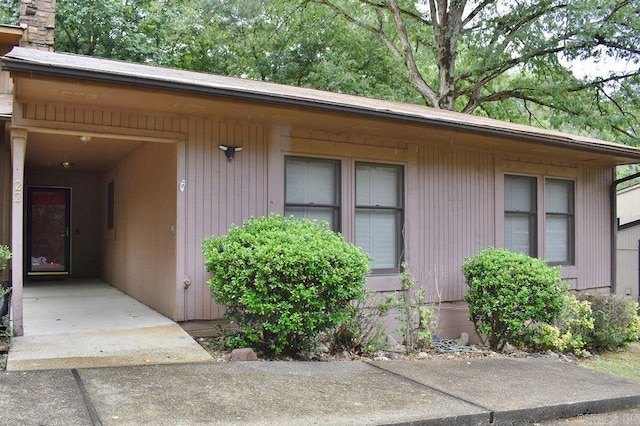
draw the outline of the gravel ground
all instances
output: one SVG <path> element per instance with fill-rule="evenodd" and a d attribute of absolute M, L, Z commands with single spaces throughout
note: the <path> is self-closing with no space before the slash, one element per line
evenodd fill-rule
<path fill-rule="evenodd" d="M 576 358 L 568 355 L 552 353 L 548 354 L 532 354 L 517 350 L 513 350 L 503 353 L 499 353 L 474 346 L 464 346 L 458 347 L 454 346 L 450 352 L 440 352 L 433 349 L 422 352 L 407 354 L 402 346 L 379 351 L 375 353 L 364 355 L 356 354 L 345 351 L 335 354 L 329 353 L 326 347 L 316 353 L 307 354 L 297 359 L 304 361 L 336 361 L 369 360 L 379 361 L 392 360 L 413 360 L 436 359 L 471 359 L 494 358 L 515 358 L 542 357 L 557 358 L 566 362 L 576 362 Z M 204 337 L 195 339 L 210 354 L 215 361 L 224 362 L 231 360 L 231 350 L 223 349 L 223 339 L 219 338 Z M 263 361 L 278 360 L 293 360 L 289 358 L 263 358 L 258 354 L 259 359 Z"/>

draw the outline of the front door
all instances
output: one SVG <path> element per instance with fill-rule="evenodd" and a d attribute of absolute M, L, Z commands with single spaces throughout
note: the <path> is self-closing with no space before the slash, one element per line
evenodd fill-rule
<path fill-rule="evenodd" d="M 26 270 L 28 276 L 49 275 L 68 275 L 70 271 L 70 210 L 71 188 L 43 187 L 27 187 L 26 236 Z"/>

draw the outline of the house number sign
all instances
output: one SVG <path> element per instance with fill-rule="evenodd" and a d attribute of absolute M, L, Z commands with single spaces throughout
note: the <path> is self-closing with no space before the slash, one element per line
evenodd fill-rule
<path fill-rule="evenodd" d="M 22 202 L 22 197 L 23 189 L 22 182 L 21 180 L 17 180 L 15 181 L 14 190 L 14 203 L 19 204 Z"/>

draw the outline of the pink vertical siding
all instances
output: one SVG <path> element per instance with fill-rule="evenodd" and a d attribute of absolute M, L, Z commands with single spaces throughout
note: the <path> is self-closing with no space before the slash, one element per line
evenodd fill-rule
<path fill-rule="evenodd" d="M 359 138 L 352 135 L 348 138 L 320 132 L 303 132 L 300 128 L 295 131 L 283 134 L 282 153 L 277 152 L 278 143 L 270 152 L 270 156 L 297 155 L 336 158 L 342 161 L 343 234 L 347 240 L 352 240 L 353 197 L 352 170 L 355 161 L 373 161 L 405 165 L 405 257 L 413 274 L 422 282 L 432 286 L 436 274 L 445 300 L 459 300 L 463 296 L 465 289 L 460 269 L 465 256 L 471 256 L 484 247 L 494 244 L 494 167 L 492 154 L 432 146 L 399 140 L 368 139 L 366 144 Z M 382 292 L 399 288 L 397 276 L 377 276 L 369 278 L 369 286 Z M 270 164 L 276 170 L 270 170 L 270 177 L 281 175 L 281 165 L 275 158 Z M 284 185 L 277 178 L 271 190 L 276 191 Z M 282 200 L 279 193 L 275 198 Z"/>
<path fill-rule="evenodd" d="M 419 167 L 420 193 L 415 195 L 420 198 L 420 218 L 418 224 L 408 223 L 419 236 L 418 251 L 416 256 L 409 253 L 413 265 L 412 270 L 418 276 L 423 276 L 428 285 L 433 285 L 436 278 L 442 291 L 443 300 L 461 300 L 466 290 L 460 269 L 465 257 L 473 255 L 482 249 L 494 244 L 494 176 L 493 155 L 489 154 L 441 147 L 425 146 Z"/>
<path fill-rule="evenodd" d="M 612 241 L 611 228 L 611 217 L 610 190 L 613 180 L 613 173 L 611 167 L 580 167 L 579 179 L 577 183 L 576 242 L 577 277 L 576 288 L 580 290 L 611 286 L 611 245 Z"/>
<path fill-rule="evenodd" d="M 212 301 L 200 246 L 203 238 L 226 233 L 232 224 L 240 224 L 248 217 L 283 211 L 284 199 L 283 159 L 285 155 L 294 155 L 340 159 L 342 166 L 342 222 L 345 239 L 353 240 L 354 189 L 352 180 L 355 161 L 366 161 L 399 164 L 405 166 L 405 257 L 413 273 L 434 295 L 433 283 L 438 280 L 443 301 L 460 301 L 464 296 L 466 289 L 460 269 L 465 257 L 473 255 L 485 247 L 502 244 L 502 164 L 524 173 L 530 170 L 545 174 L 567 173 L 576 180 L 576 198 L 577 266 L 574 272 L 577 287 L 581 289 L 610 285 L 610 209 L 608 197 L 612 176 L 608 166 L 583 166 L 570 159 L 487 152 L 468 143 L 466 149 L 455 148 L 449 140 L 445 145 L 442 131 L 433 130 L 433 137 L 403 137 L 400 129 L 397 137 L 383 137 L 362 133 L 343 133 L 304 127 L 268 127 L 258 122 L 190 116 L 155 115 L 137 111 L 97 110 L 56 104 L 46 105 L 24 104 L 19 109 L 23 119 L 45 122 L 107 127 L 114 133 L 162 138 L 178 136 L 177 153 L 161 167 L 170 173 L 163 195 L 178 208 L 173 213 L 178 235 L 173 253 L 165 253 L 177 270 L 164 269 L 168 276 L 161 289 L 171 296 L 150 303 L 142 298 L 154 297 L 139 288 L 141 300 L 179 320 L 221 318 L 224 311 Z M 396 275 L 369 277 L 370 288 L 382 291 L 398 289 L 399 281 Z M 221 144 L 244 147 L 231 162 L 217 146 Z M 186 184 L 185 192 L 174 195 L 182 178 Z M 182 277 L 188 278 L 192 284 L 184 288 Z M 125 244 L 135 247 L 138 242 L 126 239 Z M 137 278 L 130 273 L 125 279 L 132 282 Z M 168 307 L 172 302 L 181 306 Z"/>
<path fill-rule="evenodd" d="M 106 220 L 101 222 L 104 237 L 101 257 L 103 278 L 112 285 L 166 315 L 175 319 L 176 313 L 175 270 L 176 258 L 175 220 L 176 216 L 176 144 L 149 143 L 142 145 L 122 161 L 113 172 L 105 174 L 99 193 L 100 198 L 106 205 L 106 186 L 111 177 L 115 175 L 115 237 L 109 236 L 105 226 Z"/>
<path fill-rule="evenodd" d="M 640 233 L 640 225 L 636 225 L 618 231 L 617 236 L 617 278 L 616 293 L 619 295 L 626 295 L 631 296 L 633 300 L 638 300 L 640 283 L 640 255 L 639 251 Z"/>
<path fill-rule="evenodd" d="M 204 268 L 204 258 L 200 250 L 202 239 L 214 235 L 224 235 L 232 224 L 241 224 L 249 216 L 260 216 L 267 213 L 266 195 L 267 191 L 267 179 L 265 162 L 267 161 L 265 129 L 255 124 L 231 121 L 216 121 L 189 119 L 187 129 L 186 180 L 187 186 L 186 209 L 185 272 L 192 280 L 193 284 L 185 290 L 185 319 L 213 319 L 222 317 L 223 309 L 213 302 L 207 285 L 208 275 Z M 223 151 L 218 148 L 220 144 L 243 147 L 242 151 L 236 152 L 233 160 L 228 160 Z"/>

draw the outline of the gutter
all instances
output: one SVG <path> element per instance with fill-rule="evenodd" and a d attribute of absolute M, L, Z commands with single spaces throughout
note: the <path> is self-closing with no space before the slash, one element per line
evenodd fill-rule
<path fill-rule="evenodd" d="M 551 146 L 568 148 L 608 155 L 617 155 L 640 161 L 640 153 L 637 149 L 620 146 L 607 145 L 601 146 L 583 141 L 496 127 L 488 127 L 479 123 L 461 122 L 434 117 L 429 117 L 385 109 L 379 109 L 351 104 L 297 96 L 245 90 L 233 87 L 228 88 L 207 86 L 194 83 L 164 80 L 147 76 L 141 77 L 129 74 L 111 73 L 93 69 L 82 69 L 42 63 L 5 56 L 2 60 L 2 69 L 10 71 L 56 77 L 73 78 L 104 83 L 118 84 L 233 99 L 338 113 L 438 127 L 458 131 L 472 132 L 492 136 L 504 137 Z"/>
<path fill-rule="evenodd" d="M 640 226 L 640 219 L 638 220 L 637 220 L 623 224 L 618 226 L 618 230 L 622 230 Z"/>

